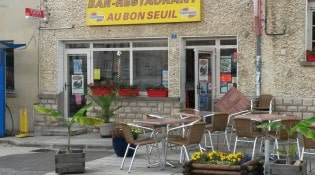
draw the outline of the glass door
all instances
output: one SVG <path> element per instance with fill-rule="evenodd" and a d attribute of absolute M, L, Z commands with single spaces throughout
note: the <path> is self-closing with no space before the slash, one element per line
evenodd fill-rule
<path fill-rule="evenodd" d="M 65 101 L 65 116 L 68 116 L 70 118 L 83 106 L 86 104 L 86 100 L 85 96 L 87 93 L 87 86 L 90 82 L 90 80 L 89 76 L 91 75 L 90 70 L 90 55 L 88 51 L 81 51 L 77 50 L 79 51 L 68 51 L 66 55 L 65 72 L 66 72 L 65 79 L 64 87 Z"/>
<path fill-rule="evenodd" d="M 215 84 L 215 59 L 214 48 L 197 48 L 193 51 L 195 51 L 195 59 L 194 63 L 195 67 L 195 109 L 198 109 L 204 111 L 212 111 L 214 108 L 214 102 L 215 92 L 214 88 L 216 87 Z"/>

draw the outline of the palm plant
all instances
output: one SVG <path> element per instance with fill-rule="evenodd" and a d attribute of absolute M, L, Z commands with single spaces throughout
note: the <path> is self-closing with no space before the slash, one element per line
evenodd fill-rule
<path fill-rule="evenodd" d="M 93 95 L 89 95 L 91 101 L 98 105 L 101 109 L 101 110 L 99 113 L 98 118 L 102 119 L 105 123 L 109 123 L 111 117 L 112 118 L 115 114 L 114 112 L 120 108 L 121 106 L 112 107 L 112 103 L 117 99 L 117 93 L 116 91 L 112 91 L 109 95 L 101 95 L 97 96 Z"/>
<path fill-rule="evenodd" d="M 268 129 L 268 128 L 275 129 L 284 129 L 287 133 L 288 137 L 289 135 L 287 142 L 287 149 L 281 149 L 277 150 L 278 152 L 283 153 L 286 155 L 286 164 L 290 164 L 292 157 L 296 152 L 297 149 L 295 145 L 292 145 L 291 141 L 290 143 L 290 137 L 296 133 L 300 133 L 301 134 L 307 138 L 309 138 L 315 141 L 315 131 L 310 128 L 309 128 L 315 121 L 315 117 L 313 117 L 306 119 L 302 120 L 297 124 L 293 127 L 287 126 L 281 123 L 281 121 L 278 121 L 267 123 L 262 124 L 257 126 L 257 128 L 261 128 Z"/>
<path fill-rule="evenodd" d="M 67 130 L 68 131 L 67 135 L 68 139 L 68 143 L 67 148 L 68 148 L 68 152 L 72 152 L 70 141 L 71 133 L 71 128 L 74 123 L 79 123 L 77 124 L 84 125 L 97 126 L 104 125 L 104 122 L 101 120 L 97 118 L 91 117 L 86 116 L 85 114 L 87 109 L 91 107 L 92 103 L 89 103 L 87 104 L 78 110 L 71 119 L 72 120 L 69 120 L 62 115 L 64 114 L 62 114 L 56 110 L 54 110 L 40 106 L 41 105 L 34 105 L 35 110 L 42 114 L 46 114 L 51 116 L 57 119 L 63 120 L 66 124 Z"/>

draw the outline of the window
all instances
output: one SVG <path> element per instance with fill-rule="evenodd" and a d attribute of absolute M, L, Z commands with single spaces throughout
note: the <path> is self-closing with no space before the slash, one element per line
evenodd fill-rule
<path fill-rule="evenodd" d="M 115 83 L 119 82 L 131 85 L 138 85 L 140 91 L 145 91 L 145 87 L 150 84 L 161 85 L 162 83 L 162 71 L 168 69 L 168 41 L 165 39 L 158 39 L 156 40 L 133 41 L 123 42 L 118 42 L 94 43 L 93 46 L 94 49 L 93 54 L 93 69 L 100 72 L 100 77 L 94 77 L 94 83 L 98 82 L 107 83 Z"/>
<path fill-rule="evenodd" d="M 6 59 L 6 92 L 9 93 L 14 93 L 15 86 L 14 85 L 14 49 L 5 49 Z"/>
<path fill-rule="evenodd" d="M 308 38 L 307 49 L 312 50 L 312 49 L 315 50 L 315 1 L 309 1 L 309 2 L 308 6 L 309 4 L 308 17 L 308 35 L 312 37 L 306 37 Z"/>

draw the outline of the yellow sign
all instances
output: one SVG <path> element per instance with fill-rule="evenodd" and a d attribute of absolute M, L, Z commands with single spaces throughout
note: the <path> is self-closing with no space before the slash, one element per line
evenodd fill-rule
<path fill-rule="evenodd" d="M 86 24 L 90 26 L 109 25 L 135 24 L 158 23 L 188 22 L 192 22 L 201 21 L 201 0 L 86 0 Z"/>
<path fill-rule="evenodd" d="M 95 80 L 100 80 L 100 69 L 94 69 L 94 77 L 93 75 L 94 79 Z"/>

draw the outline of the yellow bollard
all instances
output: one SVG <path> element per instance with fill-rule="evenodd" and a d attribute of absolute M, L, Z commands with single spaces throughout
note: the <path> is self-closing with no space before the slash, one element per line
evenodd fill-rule
<path fill-rule="evenodd" d="M 31 136 L 33 135 L 29 134 L 28 126 L 28 122 L 27 109 L 20 109 L 20 133 L 17 135 L 16 136 L 17 138 L 21 138 Z"/>

